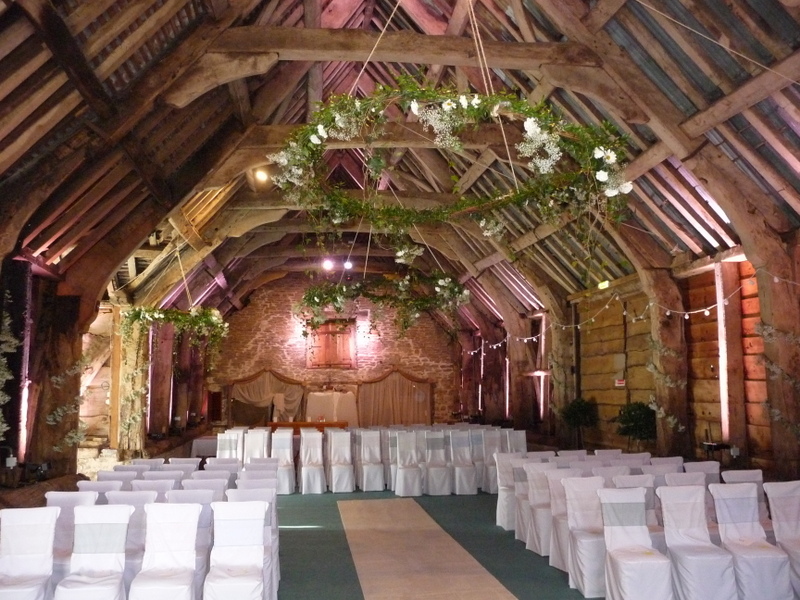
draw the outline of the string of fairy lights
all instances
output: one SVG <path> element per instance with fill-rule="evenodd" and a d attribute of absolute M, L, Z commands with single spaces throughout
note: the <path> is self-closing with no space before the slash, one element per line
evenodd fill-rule
<path fill-rule="evenodd" d="M 551 330 L 560 330 L 564 331 L 570 329 L 581 330 L 582 326 L 592 323 L 617 300 L 622 306 L 622 314 L 631 324 L 645 320 L 653 310 L 661 310 L 668 317 L 675 316 L 690 320 L 692 316 L 701 314 L 705 317 L 709 317 L 712 310 L 718 309 L 719 301 L 704 307 L 690 310 L 677 309 L 660 304 L 653 300 L 649 300 L 639 315 L 633 310 L 631 315 L 620 295 L 614 293 L 605 304 L 591 316 L 578 323 L 563 323 L 552 321 L 537 335 L 525 337 L 513 336 L 507 333 L 504 339 L 487 345 L 483 341 L 480 346 L 472 350 L 465 350 L 462 354 L 473 356 L 485 350 L 486 345 L 490 349 L 497 349 L 512 341 L 525 343 L 534 342 Z M 756 286 L 756 276 L 760 271 L 771 277 L 775 284 L 784 283 L 796 286 L 800 286 L 798 282 L 772 274 L 763 267 L 758 267 L 754 273 L 739 286 L 725 297 L 722 302 L 725 306 L 729 306 L 729 300 L 748 286 Z"/>

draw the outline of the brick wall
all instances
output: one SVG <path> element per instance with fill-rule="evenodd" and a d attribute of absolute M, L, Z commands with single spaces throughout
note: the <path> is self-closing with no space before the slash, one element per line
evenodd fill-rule
<path fill-rule="evenodd" d="M 212 377 L 221 384 L 247 377 L 265 368 L 303 382 L 310 387 L 331 383 L 357 383 L 378 378 L 395 368 L 417 377 L 434 382 L 434 422 L 447 419 L 457 403 L 457 381 L 460 356 L 450 337 L 427 315 L 421 316 L 416 324 L 401 338 L 392 324 L 395 313 L 389 309 L 381 309 L 378 334 L 370 332 L 369 316 L 375 307 L 366 300 L 359 299 L 357 318 L 357 369 L 306 369 L 306 339 L 302 336 L 303 323 L 292 315 L 292 308 L 300 299 L 308 284 L 308 278 L 301 274 L 289 274 L 285 278 L 270 283 L 253 292 L 246 307 L 229 318 L 230 332 L 223 344 Z"/>

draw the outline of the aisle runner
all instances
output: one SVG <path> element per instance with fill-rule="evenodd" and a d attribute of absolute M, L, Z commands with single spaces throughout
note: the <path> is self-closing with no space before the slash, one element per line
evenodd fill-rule
<path fill-rule="evenodd" d="M 382 600 L 408 598 L 436 600 L 453 599 L 514 599 L 513 595 L 435 522 L 412 498 L 399 499 L 338 501 L 338 506 L 365 600 Z"/>

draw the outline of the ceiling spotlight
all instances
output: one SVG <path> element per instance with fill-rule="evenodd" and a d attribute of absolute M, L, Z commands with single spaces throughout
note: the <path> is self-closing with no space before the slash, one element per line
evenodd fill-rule
<path fill-rule="evenodd" d="M 262 169 L 257 169 L 255 172 L 255 176 L 256 180 L 263 183 L 267 181 L 268 179 L 268 175 L 266 171 Z"/>
<path fill-rule="evenodd" d="M 353 265 L 351 261 L 347 260 L 348 261 L 345 261 L 343 265 L 344 269 L 349 270 L 353 268 Z"/>
<path fill-rule="evenodd" d="M 333 261 L 329 259 L 325 259 L 322 263 L 322 266 L 324 270 L 329 271 L 333 270 L 334 266 L 334 265 Z"/>

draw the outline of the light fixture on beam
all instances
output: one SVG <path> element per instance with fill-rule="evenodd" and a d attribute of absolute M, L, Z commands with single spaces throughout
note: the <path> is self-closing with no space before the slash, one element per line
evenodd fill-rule
<path fill-rule="evenodd" d="M 324 259 L 322 263 L 322 268 L 327 271 L 331 271 L 334 267 L 334 262 L 330 259 Z"/>
<path fill-rule="evenodd" d="M 353 268 L 353 263 L 350 261 L 348 260 L 343 263 L 343 266 L 345 270 L 349 270 Z"/>
<path fill-rule="evenodd" d="M 599 282 L 597 287 L 601 290 L 609 288 L 610 283 L 608 279 L 603 281 Z"/>
<path fill-rule="evenodd" d="M 254 173 L 255 179 L 259 182 L 264 183 L 268 181 L 269 177 L 267 172 L 263 169 L 256 169 Z"/>

